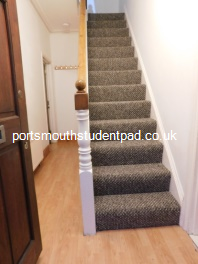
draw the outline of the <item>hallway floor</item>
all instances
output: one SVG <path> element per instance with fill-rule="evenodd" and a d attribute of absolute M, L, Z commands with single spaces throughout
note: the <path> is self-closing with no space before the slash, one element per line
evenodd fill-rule
<path fill-rule="evenodd" d="M 78 151 L 76 142 L 69 141 L 51 145 L 51 152 L 36 171 L 35 180 L 42 239 L 43 246 L 43 250 L 37 264 L 118 264 L 122 263 L 127 264 L 168 264 L 194 264 L 198 263 L 198 253 L 195 248 L 191 239 L 180 227 L 168 227 L 128 230 L 99 232 L 96 236 L 88 237 L 83 236 L 80 196 L 78 173 Z"/>

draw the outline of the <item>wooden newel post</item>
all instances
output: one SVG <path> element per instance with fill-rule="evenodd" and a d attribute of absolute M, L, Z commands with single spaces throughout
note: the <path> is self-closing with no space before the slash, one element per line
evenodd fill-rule
<path fill-rule="evenodd" d="M 78 91 L 76 92 L 75 97 L 75 109 L 78 110 L 84 110 L 88 109 L 88 95 L 85 90 L 86 86 L 86 82 L 82 80 L 77 80 L 75 85 Z"/>

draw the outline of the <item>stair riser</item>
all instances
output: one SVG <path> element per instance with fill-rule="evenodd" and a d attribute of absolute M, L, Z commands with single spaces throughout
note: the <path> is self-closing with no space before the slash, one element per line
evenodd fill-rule
<path fill-rule="evenodd" d="M 151 134 L 156 133 L 156 122 L 144 123 L 140 123 L 134 124 L 136 123 L 130 124 L 131 123 L 125 124 L 127 123 L 123 124 L 116 123 L 118 124 L 112 125 L 111 122 L 108 126 L 108 124 L 100 125 L 102 124 L 96 125 L 98 124 L 92 124 L 92 120 L 90 126 L 90 132 L 93 133 L 100 133 L 101 131 L 104 133 L 115 133 L 118 131 L 121 133 L 132 133 L 135 135 L 141 134 L 141 138 L 145 138 L 145 135 L 150 132 L 149 136 L 150 138 L 150 133 Z"/>
<path fill-rule="evenodd" d="M 140 84 L 141 80 L 141 71 L 137 71 L 133 70 L 135 71 L 114 71 L 108 72 L 110 71 L 93 72 L 95 71 L 89 72 L 89 84 L 90 86 L 107 85 L 121 85 L 136 84 Z"/>
<path fill-rule="evenodd" d="M 124 28 L 120 29 L 121 28 L 116 29 L 112 28 L 114 29 L 107 29 L 103 28 L 105 29 L 88 29 L 88 37 L 95 37 L 99 38 L 100 37 L 104 38 L 109 37 L 128 37 L 129 35 L 129 30 L 128 28 Z"/>
<path fill-rule="evenodd" d="M 126 26 L 126 21 L 122 20 L 117 20 L 112 21 L 88 21 L 87 25 L 89 29 L 92 28 L 97 28 L 95 29 L 100 28 L 125 28 Z"/>
<path fill-rule="evenodd" d="M 133 57 L 134 55 L 134 48 L 132 47 L 123 47 L 118 49 L 116 48 L 98 48 L 94 47 L 96 48 L 89 48 L 88 51 L 88 57 L 91 58 L 124 58 Z"/>
<path fill-rule="evenodd" d="M 96 196 L 95 199 L 96 221 L 97 230 L 112 230 L 134 228 L 177 225 L 179 224 L 180 207 L 178 203 L 169 192 L 156 192 L 154 193 L 145 193 L 137 194 L 106 196 Z"/>
<path fill-rule="evenodd" d="M 150 117 L 151 103 L 147 101 L 137 101 L 139 102 L 133 101 L 135 102 L 126 102 L 120 103 L 122 102 L 116 103 L 90 103 L 89 107 L 90 111 L 90 120 L 102 120 L 121 119 L 131 119 L 144 118 L 148 118 Z"/>
<path fill-rule="evenodd" d="M 152 179 L 152 180 L 144 178 L 135 179 L 125 178 L 125 181 L 112 181 L 108 181 L 105 179 L 106 181 L 103 180 L 102 175 L 101 175 L 100 179 L 94 179 L 94 192 L 95 196 L 110 195 L 128 194 L 141 193 L 163 192 L 164 192 L 169 190 L 170 182 L 170 177 L 163 177 L 161 178 L 157 177 Z"/>
<path fill-rule="evenodd" d="M 133 147 L 129 148 L 125 143 L 120 143 L 120 148 L 108 148 L 98 147 L 94 147 L 94 143 L 92 143 L 92 162 L 93 166 L 105 166 L 122 165 L 143 164 L 154 163 L 158 163 L 162 162 L 162 159 L 163 147 L 161 144 L 156 146 L 143 147 L 141 146 Z"/>
<path fill-rule="evenodd" d="M 179 222 L 180 212 L 179 210 L 174 210 L 176 211 L 168 212 L 165 208 L 164 211 L 159 211 L 161 212 L 155 211 L 147 212 L 146 207 L 144 212 L 138 212 L 134 213 L 134 216 L 128 216 L 126 215 L 120 216 L 115 213 L 110 214 L 104 217 L 105 216 L 98 216 L 96 213 L 96 227 L 97 231 L 112 230 L 128 229 L 141 228 L 152 227 L 169 226 L 178 225 Z M 171 216 L 174 215 L 174 218 Z"/>
<path fill-rule="evenodd" d="M 159 164 L 146 164 L 122 166 L 111 166 L 93 167 L 94 183 L 94 190 L 95 196 L 117 195 L 128 194 L 144 193 L 161 192 L 165 192 L 169 190 L 171 175 L 170 171 L 163 166 L 160 162 Z"/>
<path fill-rule="evenodd" d="M 102 21 L 106 20 L 104 21 L 113 20 L 124 20 L 125 18 L 125 17 L 124 13 L 116 13 L 114 14 L 88 14 L 88 21 Z"/>
<path fill-rule="evenodd" d="M 116 58 L 114 59 L 110 58 L 112 59 L 89 59 L 89 71 L 110 71 L 129 70 L 137 70 L 137 64 L 138 62 L 136 58 L 130 58 L 120 59 Z"/>
<path fill-rule="evenodd" d="M 113 86 L 108 86 L 110 87 L 105 86 L 101 86 L 89 87 L 89 101 L 92 102 L 103 102 L 122 101 L 138 101 L 145 100 L 146 92 L 146 87 L 143 85 L 137 85 L 133 88 L 129 87 Z"/>
<path fill-rule="evenodd" d="M 89 37 L 88 40 L 88 47 L 118 47 L 131 46 L 131 38 L 129 37 L 108 37 L 104 38 L 98 37 Z"/>

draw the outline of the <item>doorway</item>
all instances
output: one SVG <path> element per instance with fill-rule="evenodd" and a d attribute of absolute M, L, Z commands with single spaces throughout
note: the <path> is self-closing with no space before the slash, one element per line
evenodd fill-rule
<path fill-rule="evenodd" d="M 47 119 L 48 133 L 52 133 L 51 129 L 50 118 L 50 104 L 48 84 L 48 74 L 47 67 L 48 67 L 50 63 L 47 59 L 43 57 L 43 70 L 44 86 L 45 97 L 46 105 L 46 111 Z M 51 144 L 51 140 L 49 140 L 50 145 Z"/>

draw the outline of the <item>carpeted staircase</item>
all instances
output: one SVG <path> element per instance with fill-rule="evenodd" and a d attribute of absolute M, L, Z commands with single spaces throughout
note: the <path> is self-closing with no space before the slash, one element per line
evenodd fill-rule
<path fill-rule="evenodd" d="M 108 230 L 175 225 L 179 224 L 180 206 L 169 191 L 170 180 L 171 176 L 169 170 L 162 165 L 163 146 L 160 141 L 134 140 L 129 140 L 122 143 L 119 141 L 103 141 L 91 141 L 94 182 L 96 221 L 97 231 Z M 145 139 L 145 133 L 156 133 L 156 121 L 150 118 L 151 103 L 145 99 L 146 89 L 145 85 L 141 84 L 141 71 L 137 69 L 138 59 L 134 57 L 134 47 L 131 46 L 131 41 L 125 19 L 124 14 L 89 14 L 88 25 L 89 90 L 90 128 L 90 133 L 99 133 L 100 130 L 107 133 L 137 133 L 141 129 L 141 138 Z"/>

